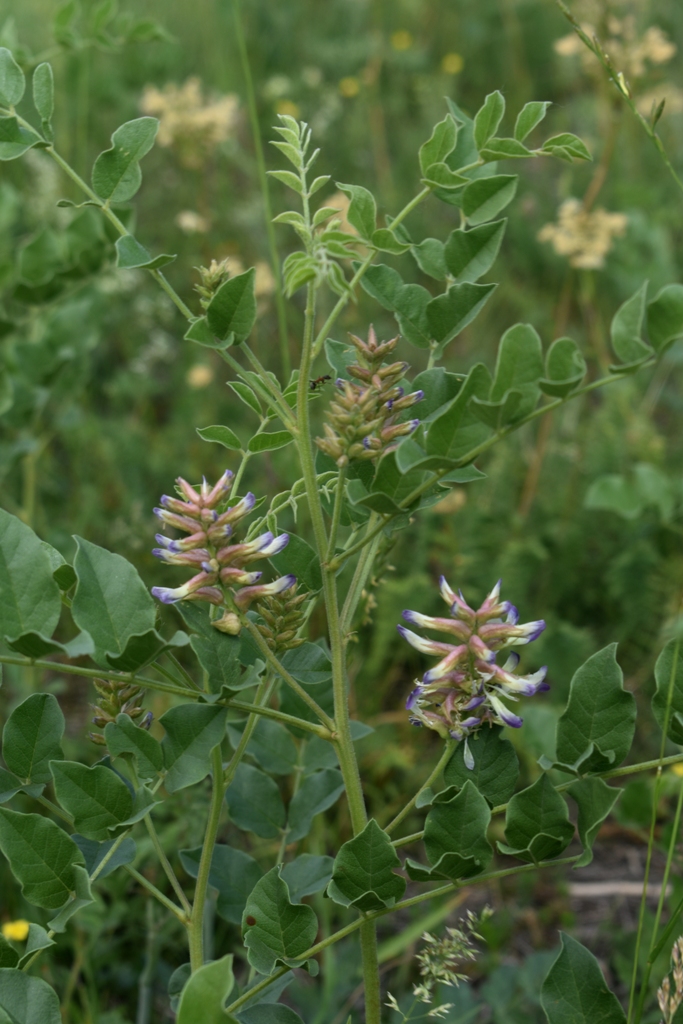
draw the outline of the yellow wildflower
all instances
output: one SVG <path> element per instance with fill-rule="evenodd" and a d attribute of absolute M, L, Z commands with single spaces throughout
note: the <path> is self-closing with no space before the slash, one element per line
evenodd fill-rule
<path fill-rule="evenodd" d="M 214 372 L 211 366 L 205 363 L 195 363 L 188 371 L 186 377 L 186 381 L 189 386 L 194 389 L 200 389 L 209 385 L 214 378 Z"/>
<path fill-rule="evenodd" d="M 620 213 L 611 213 L 600 207 L 586 212 L 580 200 L 570 197 L 562 203 L 558 211 L 557 222 L 546 224 L 537 235 L 538 241 L 551 242 L 556 254 L 568 257 L 571 266 L 583 269 L 601 269 L 604 265 L 605 257 L 611 248 L 614 237 L 621 236 L 625 233 L 628 221 L 627 217 Z"/>
<path fill-rule="evenodd" d="M 340 79 L 338 88 L 341 95 L 347 98 L 355 97 L 360 92 L 360 83 L 357 77 L 351 76 Z"/>
<path fill-rule="evenodd" d="M 279 114 L 287 115 L 298 119 L 300 114 L 300 109 L 298 105 L 292 101 L 287 99 L 280 99 L 276 105 L 276 112 Z"/>
<path fill-rule="evenodd" d="M 450 75 L 454 75 L 459 73 L 463 70 L 464 62 L 462 57 L 459 53 L 451 52 L 443 56 L 441 63 L 441 71 Z"/>
<path fill-rule="evenodd" d="M 30 925 L 28 921 L 21 919 L 7 922 L 3 924 L 1 929 L 3 937 L 9 941 L 22 942 L 28 937 Z"/>
<path fill-rule="evenodd" d="M 413 44 L 413 39 L 411 33 L 406 30 L 398 30 L 391 35 L 391 44 L 394 49 L 398 51 L 405 51 L 411 48 Z"/>

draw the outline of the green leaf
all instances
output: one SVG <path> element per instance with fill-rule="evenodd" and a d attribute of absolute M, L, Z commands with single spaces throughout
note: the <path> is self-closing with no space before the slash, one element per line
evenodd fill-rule
<path fill-rule="evenodd" d="M 233 956 L 230 954 L 200 967 L 192 974 L 181 993 L 176 1020 L 178 1024 L 215 1024 L 229 1024 L 232 1019 L 224 1010 L 225 1003 L 234 986 L 234 977 L 232 969 Z"/>
<path fill-rule="evenodd" d="M 442 190 L 452 190 L 461 188 L 468 183 L 470 179 L 453 171 L 446 162 L 437 162 L 428 167 L 422 182 L 438 189 Z"/>
<path fill-rule="evenodd" d="M 404 287 L 404 283 L 397 271 L 383 264 L 374 264 L 369 267 L 361 280 L 361 285 L 365 291 L 385 308 L 393 312 L 396 308 L 396 301 L 399 291 Z"/>
<path fill-rule="evenodd" d="M 254 453 L 260 453 L 279 449 L 289 444 L 294 440 L 289 431 L 284 431 L 264 432 L 254 435 L 250 440 L 247 446 L 249 452 Z"/>
<path fill-rule="evenodd" d="M 115 243 L 117 258 L 116 266 L 120 269 L 139 269 L 156 270 L 174 261 L 177 257 L 176 255 L 162 254 L 155 257 L 129 233 L 118 238 Z"/>
<path fill-rule="evenodd" d="M 312 592 L 319 592 L 322 588 L 322 577 L 319 557 L 312 547 L 302 538 L 290 533 L 288 545 L 278 554 L 269 559 L 271 563 L 280 575 L 291 573 L 295 575 L 303 588 Z"/>
<path fill-rule="evenodd" d="M 163 752 L 160 744 L 147 730 L 136 725 L 127 714 L 122 713 L 117 716 L 116 722 L 108 722 L 105 728 L 105 738 L 108 749 L 112 757 L 130 754 L 135 757 L 138 775 L 143 779 L 154 779 L 163 769 Z"/>
<path fill-rule="evenodd" d="M 433 877 L 462 878 L 478 874 L 485 868 L 491 859 L 493 851 L 486 835 L 491 815 L 490 809 L 484 797 L 469 779 L 457 794 L 451 787 L 437 796 L 425 822 L 424 842 L 427 855 L 433 867 L 430 872 L 409 859 L 406 864 L 410 877 L 427 880 Z"/>
<path fill-rule="evenodd" d="M 56 944 L 43 927 L 34 923 L 30 923 L 29 928 L 29 932 L 23 954 L 19 959 L 18 967 L 21 969 L 25 967 L 32 958 L 34 953 L 45 950 Z"/>
<path fill-rule="evenodd" d="M 48 227 L 44 227 L 25 245 L 20 249 L 18 263 L 18 272 L 22 281 L 30 286 L 35 287 L 46 284 L 64 267 L 65 259 L 64 238 Z"/>
<path fill-rule="evenodd" d="M 411 247 L 411 252 L 422 271 L 435 279 L 441 281 L 445 280 L 447 273 L 444 250 L 444 243 L 434 238 L 426 238 L 420 243 Z"/>
<path fill-rule="evenodd" d="M 56 628 L 61 612 L 61 599 L 59 589 L 53 578 L 50 560 L 41 542 L 34 532 L 17 518 L 0 508 L 0 635 L 12 640 L 32 631 L 40 634 L 45 638 L 50 637 Z"/>
<path fill-rule="evenodd" d="M 444 247 L 445 264 L 449 274 L 458 282 L 475 282 L 490 269 L 498 254 L 507 223 L 506 219 L 482 225 L 467 231 L 461 229 L 452 231 Z"/>
<path fill-rule="evenodd" d="M 570 133 L 564 133 L 546 140 L 542 147 L 542 152 L 552 155 L 568 161 L 573 159 L 588 160 L 592 159 L 591 154 L 581 139 Z"/>
<path fill-rule="evenodd" d="M 358 232 L 362 239 L 370 240 L 375 232 L 377 213 L 375 199 L 369 191 L 362 186 L 345 184 L 337 182 L 337 188 L 348 197 L 351 201 L 345 218 Z"/>
<path fill-rule="evenodd" d="M 434 164 L 443 162 L 452 153 L 456 144 L 458 128 L 451 114 L 447 114 L 443 120 L 435 125 L 429 140 L 420 147 L 419 154 L 419 161 L 422 174 L 426 176 L 429 168 Z"/>
<path fill-rule="evenodd" d="M 0 768 L 0 803 L 4 803 L 11 799 L 18 792 L 22 789 L 22 785 L 21 780 L 3 768 Z"/>
<path fill-rule="evenodd" d="M 24 783 L 44 785 L 51 780 L 50 761 L 63 758 L 61 743 L 65 727 L 64 717 L 54 694 L 37 693 L 30 696 L 17 706 L 7 720 L 3 732 L 3 757 L 8 768 Z"/>
<path fill-rule="evenodd" d="M 472 367 L 458 394 L 445 411 L 434 419 L 428 431 L 426 449 L 428 455 L 442 456 L 450 460 L 456 460 L 470 451 L 488 437 L 489 429 L 477 419 L 468 408 L 470 400 L 474 397 L 484 399 L 488 396 L 491 385 L 490 373 L 485 365 L 480 363 Z"/>
<path fill-rule="evenodd" d="M 307 642 L 297 648 L 287 651 L 281 658 L 281 662 L 290 674 L 299 682 L 303 684 L 316 684 L 324 682 L 331 678 L 332 669 L 329 654 L 317 644 Z"/>
<path fill-rule="evenodd" d="M 60 760 L 51 762 L 50 766 L 54 780 L 55 792 L 58 802 L 73 818 L 76 831 L 90 839 L 104 841 L 111 837 L 110 829 L 117 826 L 131 815 L 133 808 L 133 797 L 128 787 L 116 772 L 103 765 L 88 767 L 77 762 Z"/>
<path fill-rule="evenodd" d="M 156 622 L 156 608 L 153 600 L 133 565 L 123 558 L 79 537 L 75 537 L 78 548 L 74 564 L 78 582 L 71 609 L 72 616 L 78 627 L 91 635 L 95 646 L 94 660 L 101 666 L 109 667 L 108 653 L 114 656 L 123 654 L 130 637 L 153 630 Z"/>
<path fill-rule="evenodd" d="M 332 877 L 334 862 L 333 858 L 325 855 L 317 856 L 305 852 L 283 866 L 281 876 L 287 884 L 292 903 L 300 903 L 305 896 L 312 895 L 325 889 Z"/>
<path fill-rule="evenodd" d="M 240 850 L 218 843 L 214 848 L 209 876 L 209 885 L 218 891 L 216 908 L 219 915 L 228 922 L 240 925 L 247 898 L 262 875 L 261 868 L 252 857 Z M 202 850 L 201 846 L 191 850 L 181 850 L 179 854 L 182 865 L 188 874 L 193 878 L 197 877 Z"/>
<path fill-rule="evenodd" d="M 34 105 L 41 119 L 41 125 L 44 135 L 51 142 L 53 138 L 52 125 L 52 118 L 54 107 L 54 79 L 51 65 L 45 61 L 35 68 L 32 83 Z"/>
<path fill-rule="evenodd" d="M 671 342 L 683 336 L 683 284 L 670 284 L 661 289 L 647 307 L 647 327 L 650 344 L 660 355 Z"/>
<path fill-rule="evenodd" d="M 190 641 L 188 636 L 182 631 L 178 631 L 168 640 L 160 636 L 156 630 L 149 630 L 145 633 L 132 635 L 128 638 L 123 652 L 119 655 L 107 654 L 107 663 L 119 671 L 129 672 L 136 671 L 142 667 L 154 661 L 167 650 L 181 648 L 187 645 Z"/>
<path fill-rule="evenodd" d="M 275 775 L 289 775 L 296 769 L 298 758 L 298 751 L 290 733 L 282 724 L 267 718 L 260 717 L 246 748 L 246 753 L 253 757 L 265 771 Z M 228 723 L 228 737 L 233 748 L 236 749 L 241 739 L 247 721 Z"/>
<path fill-rule="evenodd" d="M 217 339 L 209 326 L 206 316 L 195 318 L 184 335 L 184 340 L 190 340 L 203 346 L 216 349 L 223 350 L 231 346 L 234 341 L 234 335 L 230 333 L 225 339 Z"/>
<path fill-rule="evenodd" d="M 262 1002 L 240 1011 L 238 1018 L 240 1024 L 303 1024 L 302 1018 L 287 1005 Z"/>
<path fill-rule="evenodd" d="M 584 849 L 581 856 L 574 866 L 575 869 L 584 867 L 593 860 L 592 846 L 602 824 L 613 808 L 623 790 L 611 787 L 602 778 L 586 778 L 572 784 L 568 790 L 569 795 L 574 799 L 578 807 L 578 831 Z"/>
<path fill-rule="evenodd" d="M 17 966 L 19 959 L 18 953 L 5 937 L 0 932 L 0 969 L 7 968 L 13 968 Z"/>
<path fill-rule="evenodd" d="M 246 383 L 229 381 L 228 385 L 242 401 L 254 411 L 258 416 L 262 416 L 262 410 L 260 402 L 252 388 Z"/>
<path fill-rule="evenodd" d="M 616 660 L 616 644 L 611 644 L 588 659 L 576 672 L 572 678 L 568 704 L 557 725 L 557 761 L 583 774 L 595 773 L 618 767 L 626 757 L 630 749 L 635 729 L 636 708 L 634 695 L 623 689 L 623 674 Z"/>
<path fill-rule="evenodd" d="M 16 106 L 23 97 L 25 88 L 25 78 L 21 69 L 15 60 L 10 50 L 5 47 L 0 47 L 0 103 L 8 107 Z"/>
<path fill-rule="evenodd" d="M 299 176 L 290 171 L 277 170 L 275 171 L 268 171 L 267 174 L 284 184 L 299 195 L 303 195 L 303 186 Z"/>
<path fill-rule="evenodd" d="M 462 199 L 462 210 L 470 224 L 474 226 L 491 220 L 501 212 L 515 196 L 519 179 L 517 175 L 495 175 L 490 177 L 477 179 L 465 188 Z"/>
<path fill-rule="evenodd" d="M 286 883 L 280 876 L 279 868 L 274 867 L 258 882 L 247 901 L 242 921 L 244 943 L 248 950 L 249 963 L 261 974 L 270 975 L 278 965 L 293 966 L 313 943 L 317 934 L 318 922 L 312 909 L 306 905 L 292 905 Z"/>
<path fill-rule="evenodd" d="M 203 780 L 210 771 L 210 754 L 225 736 L 227 708 L 207 705 L 184 704 L 168 710 L 159 720 L 166 732 L 162 745 L 166 770 L 165 785 L 168 792 L 172 793 Z"/>
<path fill-rule="evenodd" d="M 25 128 L 19 125 L 16 117 L 12 116 L 0 117 L 0 161 L 7 161 L 15 159 L 21 156 L 30 149 L 43 141 L 39 135 L 31 129 Z"/>
<path fill-rule="evenodd" d="M 424 396 L 419 405 L 420 419 L 422 423 L 428 422 L 435 417 L 436 413 L 443 410 L 458 393 L 462 385 L 464 377 L 447 371 L 442 367 L 435 367 L 419 374 L 414 378 L 411 385 L 413 390 L 423 390 Z"/>
<path fill-rule="evenodd" d="M 492 162 L 504 159 L 527 158 L 533 155 L 522 143 L 512 138 L 497 138 L 491 140 L 481 151 L 480 155 L 486 162 Z"/>
<path fill-rule="evenodd" d="M 546 101 L 533 101 L 525 104 L 517 117 L 513 133 L 516 140 L 523 141 L 531 132 L 545 117 L 548 108 L 551 104 Z"/>
<path fill-rule="evenodd" d="M 544 772 L 533 785 L 513 796 L 507 807 L 505 833 L 507 844 L 498 843 L 501 852 L 529 861 L 536 862 L 558 856 L 571 841 L 574 835 L 574 827 L 569 820 L 566 802 L 556 790 Z"/>
<path fill-rule="evenodd" d="M 111 136 L 112 146 L 98 156 L 93 167 L 92 176 L 93 189 L 100 198 L 111 203 L 125 203 L 133 197 L 141 185 L 142 175 L 139 162 L 152 148 L 159 126 L 159 121 L 152 117 L 142 117 L 122 124 Z"/>
<path fill-rule="evenodd" d="M 426 307 L 427 320 L 431 337 L 439 346 L 440 351 L 467 326 L 475 319 L 496 288 L 496 284 L 461 283 L 451 285 L 446 293 L 429 301 Z"/>
<path fill-rule="evenodd" d="M 506 331 L 502 337 L 499 345 L 495 375 L 489 398 L 493 401 L 501 400 L 510 388 L 520 389 L 525 397 L 524 412 L 529 411 L 528 406 L 535 406 L 537 398 L 536 382 L 543 374 L 543 361 L 541 340 L 533 327 L 528 324 L 517 324 Z"/>
<path fill-rule="evenodd" d="M 488 94 L 483 105 L 474 117 L 474 142 L 477 148 L 481 152 L 487 142 L 494 137 L 505 113 L 505 101 L 499 90 Z"/>
<path fill-rule="evenodd" d="M 76 583 L 77 578 L 72 566 L 68 564 L 60 552 L 43 540 L 41 543 L 44 550 L 48 557 L 52 571 L 53 577 L 57 583 L 61 591 L 66 592 Z"/>
<path fill-rule="evenodd" d="M 613 318 L 611 325 L 611 338 L 613 350 L 622 363 L 629 365 L 638 363 L 649 357 L 652 353 L 650 346 L 642 340 L 642 334 L 644 318 L 647 287 L 646 281 L 632 297 L 623 303 Z"/>
<path fill-rule="evenodd" d="M 642 497 L 633 483 L 619 474 L 606 474 L 596 479 L 589 487 L 584 499 L 584 507 L 590 509 L 597 509 L 615 512 L 627 520 L 636 518 L 643 512 L 644 504 Z"/>
<path fill-rule="evenodd" d="M 68 834 L 51 820 L 38 814 L 23 814 L 0 807 L 0 849 L 8 860 L 13 874 L 21 884 L 24 897 L 33 905 L 53 910 L 61 908 L 74 890 L 76 883 L 75 866 L 84 864 L 83 855 Z"/>
<path fill-rule="evenodd" d="M 33 977 L 17 969 L 5 968 L 0 970 L 0 1019 L 7 1024 L 61 1024 L 62 1020 L 58 995 L 51 986 L 41 978 Z"/>
<path fill-rule="evenodd" d="M 307 836 L 313 824 L 313 818 L 333 805 L 344 790 L 344 784 L 341 772 L 336 769 L 328 768 L 305 777 L 300 784 L 289 806 L 288 813 L 288 844 L 297 841 Z"/>
<path fill-rule="evenodd" d="M 661 729 L 667 726 L 667 737 L 673 742 L 683 746 L 683 653 L 680 639 L 673 639 L 668 642 L 659 655 L 655 667 L 656 691 L 652 699 L 652 708 L 654 716 Z M 669 705 L 669 712 L 667 716 L 667 705 Z"/>
<path fill-rule="evenodd" d="M 373 247 L 394 255 L 400 255 L 407 251 L 410 247 L 409 243 L 404 243 L 398 240 L 398 239 L 389 228 L 379 228 L 374 231 L 370 240 Z"/>
<path fill-rule="evenodd" d="M 615 995 L 608 989 L 598 963 L 594 955 L 576 940 L 561 932 L 562 948 L 543 984 L 541 992 L 541 1004 L 547 1016 L 549 1024 L 626 1024 L 626 1016 Z"/>
<path fill-rule="evenodd" d="M 92 840 L 75 833 L 72 838 L 84 856 L 86 868 L 89 876 L 93 875 L 118 840 L 113 839 L 103 842 Z M 136 842 L 128 836 L 122 840 L 97 876 L 98 880 L 106 877 L 119 867 L 134 861 L 136 856 Z"/>
<path fill-rule="evenodd" d="M 207 307 L 206 316 L 209 326 L 218 339 L 225 340 L 230 334 L 234 334 L 235 343 L 240 344 L 249 336 L 256 320 L 257 309 L 254 288 L 256 269 L 252 268 L 243 273 L 229 279 L 220 286 Z"/>
<path fill-rule="evenodd" d="M 401 863 L 388 835 L 379 826 L 375 820 L 371 819 L 360 834 L 343 844 L 335 858 L 332 879 L 328 888 L 328 895 L 336 902 L 345 906 L 352 906 L 363 912 L 371 911 L 393 906 L 402 896 L 406 887 L 405 879 L 395 874 L 393 869 L 401 867 Z"/>
<path fill-rule="evenodd" d="M 242 445 L 236 434 L 229 427 L 222 425 L 213 425 L 202 428 L 196 428 L 197 434 L 204 440 L 217 443 L 229 449 L 241 451 Z"/>
<path fill-rule="evenodd" d="M 462 788 L 467 781 L 471 781 L 492 807 L 507 803 L 514 791 L 520 770 L 518 757 L 513 746 L 504 736 L 503 730 L 497 726 L 489 729 L 484 729 L 468 739 L 469 750 L 474 760 L 474 767 L 470 770 L 466 765 L 464 759 L 464 744 L 460 742 L 444 771 L 444 780 L 447 786 Z"/>
<path fill-rule="evenodd" d="M 60 934 L 66 930 L 67 923 L 75 914 L 86 906 L 94 902 L 88 873 L 84 866 L 74 865 L 75 881 L 74 890 L 60 911 L 47 923 L 52 932 Z"/>
<path fill-rule="evenodd" d="M 267 839 L 279 837 L 286 821 L 285 809 L 277 784 L 267 775 L 251 765 L 239 763 L 233 781 L 227 789 L 225 799 L 232 819 L 237 827 Z"/>
<path fill-rule="evenodd" d="M 586 362 L 575 341 L 567 337 L 554 340 L 547 353 L 545 364 L 545 377 L 540 379 L 538 383 L 543 393 L 556 397 L 564 397 L 579 386 L 586 373 Z"/>
<path fill-rule="evenodd" d="M 395 313 L 401 334 L 409 342 L 420 348 L 428 348 L 431 340 L 431 330 L 427 314 L 427 310 L 431 297 L 429 292 L 421 286 L 416 284 L 406 284 L 401 287 L 395 297 Z"/>
<path fill-rule="evenodd" d="M 206 607 L 199 603 L 183 602 L 175 606 L 188 626 L 197 634 L 191 637 L 190 643 L 203 669 L 208 673 L 210 692 L 214 694 L 220 694 L 224 688 L 235 691 L 241 688 L 240 648 L 241 643 L 239 638 L 230 636 L 217 630 L 212 626 Z"/>

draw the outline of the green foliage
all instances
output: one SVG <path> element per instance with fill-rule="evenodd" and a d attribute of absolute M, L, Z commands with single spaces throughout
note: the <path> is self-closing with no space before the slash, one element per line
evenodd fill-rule
<path fill-rule="evenodd" d="M 76 762 L 63 760 L 50 763 L 57 798 L 60 804 L 73 819 L 75 829 L 87 838 L 102 841 L 109 839 L 114 829 L 130 817 L 133 809 L 133 797 L 127 785 L 114 771 L 102 765 L 96 765 L 89 768 Z"/>
<path fill-rule="evenodd" d="M 250 831 L 264 838 L 273 838 L 278 837 L 286 822 L 286 811 L 277 785 L 268 775 L 251 765 L 240 763 L 236 770 L 234 778 L 227 790 L 225 798 L 231 817 L 239 828 Z"/>
<path fill-rule="evenodd" d="M 158 741 L 146 730 L 137 726 L 127 714 L 123 713 L 118 715 L 115 722 L 109 722 L 105 727 L 105 736 L 107 747 L 112 757 L 123 755 L 134 755 L 137 773 L 140 778 L 148 780 L 155 778 L 163 769 L 163 750 Z"/>
<path fill-rule="evenodd" d="M 200 1019 L 207 1024 L 219 1024 L 230 1020 L 223 1007 L 234 986 L 234 977 L 232 969 L 233 955 L 227 955 L 219 960 L 204 965 L 195 972 L 184 987 L 179 1002 L 177 1018 L 178 1024 L 193 1024 Z"/>
<path fill-rule="evenodd" d="M 0 1011 L 7 1022 L 22 1022 L 22 1024 L 61 1024 L 62 1019 L 57 994 L 44 980 L 30 976 L 17 969 L 3 967 L 0 971 Z"/>
<path fill-rule="evenodd" d="M 514 792 L 519 775 L 519 760 L 513 746 L 504 736 L 502 728 L 495 727 L 478 732 L 467 742 L 475 765 L 471 770 L 465 763 L 463 744 L 459 744 L 443 772 L 446 785 L 461 788 L 469 781 L 474 785 L 492 808 L 506 803 Z"/>
<path fill-rule="evenodd" d="M 683 657 L 681 657 L 681 641 L 673 639 L 667 644 L 658 657 L 655 668 L 656 691 L 652 699 L 652 708 L 655 718 L 661 729 L 666 731 L 667 737 L 675 743 L 683 743 Z"/>
<path fill-rule="evenodd" d="M 541 1000 L 550 1024 L 622 1024 L 627 1019 L 615 995 L 608 990 L 597 961 L 593 954 L 570 936 L 562 934 L 562 948 L 543 985 Z"/>
<path fill-rule="evenodd" d="M 84 858 L 77 846 L 62 828 L 49 819 L 40 815 L 20 813 L 0 807 L 0 849 L 9 862 L 13 873 L 20 883 L 24 897 L 33 905 L 52 910 L 61 908 L 76 886 L 76 867 L 84 865 Z"/>
<path fill-rule="evenodd" d="M 124 203 L 133 197 L 140 187 L 143 176 L 138 162 L 152 149 L 159 126 L 158 119 L 151 117 L 142 117 L 122 124 L 111 136 L 112 147 L 98 156 L 92 170 L 92 185 L 95 192 L 101 199 L 109 203 Z"/>
<path fill-rule="evenodd" d="M 312 909 L 305 905 L 292 905 L 286 883 L 281 877 L 279 868 L 273 867 L 255 886 L 247 900 L 242 920 L 242 930 L 250 964 L 261 974 L 270 975 L 281 963 L 289 966 L 300 965 L 301 956 L 314 942 L 318 927 L 317 919 Z"/>
<path fill-rule="evenodd" d="M 244 273 L 231 278 L 220 286 L 211 300 L 206 311 L 206 320 L 213 334 L 221 341 L 226 341 L 231 335 L 235 345 L 243 342 L 250 334 L 256 320 L 256 301 L 254 291 L 255 270 L 252 268 Z"/>
<path fill-rule="evenodd" d="M 360 833 L 341 847 L 335 859 L 332 877 L 327 893 L 336 902 L 366 912 L 392 906 L 404 894 L 406 882 L 392 870 L 400 866 L 400 861 L 386 833 L 382 831 L 375 820 L 371 819 Z"/>
<path fill-rule="evenodd" d="M 428 869 L 408 858 L 406 867 L 411 878 L 418 880 L 429 880 L 443 877 L 453 879 L 466 878 L 477 874 L 486 868 L 491 859 L 493 851 L 486 835 L 491 816 L 489 805 L 471 780 L 467 780 L 458 793 L 450 787 L 437 796 L 427 816 L 424 832 L 424 846 L 432 868 Z"/>
<path fill-rule="evenodd" d="M 161 717 L 160 721 L 166 732 L 162 745 L 165 772 L 164 783 L 167 790 L 172 793 L 201 781 L 209 772 L 211 751 L 220 743 L 225 734 L 227 710 L 222 707 L 192 704 L 172 708 Z"/>
<path fill-rule="evenodd" d="M 616 644 L 612 644 L 591 657 L 575 674 L 571 682 L 569 702 L 557 725 L 557 762 L 581 775 L 618 767 L 630 751 L 635 728 L 636 708 L 634 696 L 623 688 L 623 674 L 616 660 Z"/>
<path fill-rule="evenodd" d="M 0 509 L 0 583 L 3 599 L 0 603 L 0 632 L 8 641 L 21 649 L 24 645 L 20 638 L 29 633 L 36 633 L 44 643 L 51 637 L 59 619 L 61 607 L 59 589 L 53 578 L 51 565 L 47 554 L 34 532 L 17 518 Z"/>
<path fill-rule="evenodd" d="M 508 804 L 505 828 L 506 844 L 498 843 L 500 851 L 524 860 L 536 862 L 558 856 L 572 840 L 575 827 L 570 823 L 566 803 L 554 788 L 547 775 L 543 773 L 532 786 L 514 795 Z"/>
<path fill-rule="evenodd" d="M 255 860 L 245 852 L 218 843 L 214 848 L 209 875 L 209 883 L 218 893 L 216 908 L 219 915 L 232 924 L 240 924 L 248 896 L 262 876 L 262 872 Z M 180 851 L 180 858 L 184 868 L 191 877 L 197 878 L 202 846 L 191 850 Z"/>
<path fill-rule="evenodd" d="M 24 785 L 29 784 L 43 787 L 51 778 L 51 762 L 55 759 L 60 760 L 64 757 L 61 746 L 65 725 L 64 716 L 54 695 L 39 693 L 30 696 L 17 707 L 6 721 L 3 732 L 2 754 L 8 768 Z"/>
<path fill-rule="evenodd" d="M 567 791 L 578 805 L 578 833 L 585 850 L 574 867 L 579 868 L 591 863 L 593 856 L 592 847 L 601 825 L 612 810 L 623 791 L 607 785 L 604 780 L 597 778 L 586 778 L 572 784 Z"/>

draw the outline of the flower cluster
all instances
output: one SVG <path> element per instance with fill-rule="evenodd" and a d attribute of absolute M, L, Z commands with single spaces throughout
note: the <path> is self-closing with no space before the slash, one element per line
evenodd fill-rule
<path fill-rule="evenodd" d="M 146 86 L 140 104 L 142 112 L 159 118 L 160 124 L 157 140 L 158 144 L 165 147 L 176 147 L 181 163 L 188 167 L 199 169 L 214 148 L 234 134 L 239 118 L 239 99 L 233 93 L 208 101 L 203 98 L 200 78 L 190 77 L 181 87 L 170 83 L 160 90 L 153 86 Z"/>
<path fill-rule="evenodd" d="M 664 979 L 657 993 L 659 1006 L 663 1016 L 662 1024 L 672 1024 L 678 1009 L 683 1001 L 683 937 L 679 937 L 674 944 L 671 955 L 671 979 L 668 974 Z"/>
<path fill-rule="evenodd" d="M 258 559 L 271 557 L 283 550 L 289 540 L 287 533 L 276 537 L 269 531 L 250 541 L 236 544 L 228 544 L 237 523 L 253 509 L 256 499 L 251 492 L 233 506 L 219 512 L 217 507 L 225 502 L 232 486 L 233 474 L 228 469 L 212 488 L 205 479 L 198 490 L 181 478 L 176 479 L 178 490 L 185 500 L 164 495 L 161 499 L 161 507 L 153 511 L 166 524 L 188 535 L 175 541 L 161 534 L 155 535 L 160 547 L 154 550 L 154 555 L 169 564 L 189 566 L 201 570 L 179 588 L 153 587 L 152 594 L 164 603 L 172 604 L 182 600 L 202 600 L 217 606 L 227 605 L 222 616 L 212 621 L 212 625 L 221 631 L 234 635 L 240 632 L 241 625 L 238 612 L 245 612 L 254 600 L 285 591 L 295 584 L 296 576 L 286 575 L 268 584 L 258 584 L 262 573 L 248 571 L 246 566 Z"/>
<path fill-rule="evenodd" d="M 308 592 L 298 593 L 296 584 L 288 591 L 267 596 L 259 600 L 257 607 L 258 613 L 264 621 L 258 624 L 259 631 L 272 651 L 279 652 L 296 648 L 304 644 L 304 639 L 297 635 L 305 620 L 304 610 L 302 606 L 309 596 Z"/>
<path fill-rule="evenodd" d="M 348 373 L 356 380 L 350 381 L 339 379 L 335 381 L 340 393 L 332 403 L 324 426 L 325 437 L 316 439 L 317 445 L 341 467 L 353 460 L 373 460 L 387 452 L 398 439 L 413 432 L 420 423 L 416 418 L 397 423 L 398 415 L 421 400 L 425 396 L 419 390 L 406 395 L 398 382 L 403 377 L 408 366 L 405 362 L 395 362 L 385 366 L 383 361 L 393 352 L 399 337 L 379 343 L 374 330 L 371 326 L 367 343 L 352 334 L 351 339 L 358 353 L 359 362 L 348 366 Z"/>
<path fill-rule="evenodd" d="M 527 644 L 539 636 L 546 626 L 542 620 L 519 625 L 517 609 L 509 602 L 500 600 L 500 580 L 477 611 L 471 608 L 460 593 L 456 594 L 442 576 L 439 590 L 450 609 L 451 618 L 435 618 L 410 610 L 402 612 L 404 619 L 414 625 L 450 635 L 455 642 L 428 640 L 401 625 L 397 627 L 402 636 L 419 652 L 440 656 L 440 661 L 425 673 L 422 680 L 409 696 L 406 706 L 411 713 L 411 724 L 425 725 L 443 736 L 461 740 L 477 730 L 485 721 L 519 728 L 523 721 L 504 704 L 502 698 L 514 701 L 548 688 L 545 666 L 529 676 L 519 676 L 515 671 L 520 657 L 512 652 L 502 666 L 496 663 L 497 653 L 503 648 Z M 466 749 L 466 763 L 472 759 Z"/>
<path fill-rule="evenodd" d="M 153 718 L 152 711 L 146 712 L 142 706 L 144 694 L 141 688 L 133 683 L 111 680 L 95 679 L 94 684 L 98 696 L 96 704 L 89 704 L 94 714 L 92 721 L 97 728 L 104 729 L 108 723 L 115 722 L 118 714 L 127 714 L 133 721 L 142 720 L 137 723 L 142 728 L 149 729 Z M 98 745 L 107 745 L 104 736 L 100 733 L 89 732 L 89 738 Z"/>
<path fill-rule="evenodd" d="M 556 223 L 548 223 L 538 232 L 537 239 L 542 242 L 550 242 L 558 255 L 569 257 L 570 266 L 583 269 L 601 269 L 604 265 L 606 255 L 610 251 L 615 237 L 624 235 L 628 221 L 626 215 L 619 213 L 611 213 L 602 208 L 591 210 L 585 210 L 580 200 L 568 197 L 559 208 Z"/>

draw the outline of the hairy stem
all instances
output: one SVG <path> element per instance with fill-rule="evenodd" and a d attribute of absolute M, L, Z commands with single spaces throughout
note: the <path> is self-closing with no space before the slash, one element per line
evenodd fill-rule
<path fill-rule="evenodd" d="M 211 753 L 212 775 L 212 794 L 209 815 L 205 832 L 188 930 L 188 941 L 192 974 L 204 964 L 204 912 L 212 859 L 217 836 L 225 789 L 221 749 L 218 744 Z"/>

